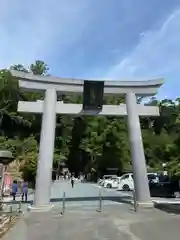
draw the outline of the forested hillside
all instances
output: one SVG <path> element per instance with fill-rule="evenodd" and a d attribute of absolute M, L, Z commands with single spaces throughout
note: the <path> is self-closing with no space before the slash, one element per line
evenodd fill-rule
<path fill-rule="evenodd" d="M 59 161 L 67 163 L 70 171 L 77 172 L 88 172 L 93 169 L 100 174 L 104 173 L 106 168 L 119 168 L 120 172 L 131 167 L 127 130 L 125 118 L 105 117 L 82 117 L 62 116 L 58 115 L 57 119 L 54 158 L 54 167 Z M 24 176 L 29 180 L 33 180 L 36 173 L 36 165 L 41 123 L 41 115 L 27 114 L 19 114 L 17 111 L 17 104 L 19 100 L 28 101 L 43 99 L 42 95 L 37 93 L 21 92 L 18 87 L 18 83 L 11 75 L 7 68 L 0 71 L 0 150 L 8 149 L 12 151 L 16 161 L 10 165 L 10 170 L 14 178 L 20 178 Z M 180 175 L 180 98 L 175 101 L 168 99 L 158 101 L 153 97 L 148 104 L 151 105 L 156 105 L 160 107 L 161 116 L 156 118 L 152 117 L 141 119 L 141 125 L 147 164 L 151 169 L 162 170 L 162 164 L 166 161 L 168 170 L 173 174 Z M 21 64 L 9 67 L 12 69 L 23 71 L 32 72 L 39 75 L 48 75 L 48 67 L 43 61 L 37 61 L 26 69 Z M 82 97 L 64 95 L 58 98 L 64 102 L 81 103 Z M 123 98 L 108 97 L 104 99 L 105 103 L 115 104 L 124 102 Z"/>

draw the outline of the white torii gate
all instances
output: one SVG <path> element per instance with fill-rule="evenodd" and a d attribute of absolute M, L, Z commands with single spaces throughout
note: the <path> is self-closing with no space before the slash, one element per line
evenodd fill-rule
<path fill-rule="evenodd" d="M 107 81 L 104 85 L 104 95 L 125 95 L 126 104 L 114 105 L 103 105 L 102 111 L 83 111 L 82 104 L 65 104 L 62 102 L 57 102 L 57 93 L 64 94 L 62 93 L 70 94 L 72 93 L 79 94 L 83 92 L 84 80 L 75 80 L 33 75 L 32 74 L 15 71 L 11 71 L 12 75 L 19 79 L 19 87 L 26 90 L 36 90 L 45 92 L 44 101 L 30 102 L 19 102 L 18 107 L 18 111 L 22 112 L 37 113 L 43 113 L 42 122 L 40 143 L 38 160 L 37 171 L 35 197 L 33 205 L 31 209 L 47 210 L 51 207 L 50 202 L 50 195 L 52 176 L 52 169 L 55 133 L 56 121 L 56 114 L 73 115 L 90 115 L 127 116 L 128 131 L 129 135 L 131 157 L 132 163 L 137 202 L 143 206 L 152 205 L 152 202 L 150 197 L 145 158 L 141 133 L 139 118 L 139 116 L 159 116 L 159 111 L 158 107 L 152 106 L 146 106 L 136 103 L 136 96 L 151 96 L 156 94 L 157 90 L 163 83 L 163 79 L 144 81 L 133 81 L 117 82 Z"/>

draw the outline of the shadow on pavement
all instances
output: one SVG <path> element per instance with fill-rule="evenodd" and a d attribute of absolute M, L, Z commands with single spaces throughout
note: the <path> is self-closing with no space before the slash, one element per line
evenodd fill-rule
<path fill-rule="evenodd" d="M 168 213 L 180 215 L 180 204 L 176 204 L 164 203 L 155 203 L 155 208 L 159 209 L 160 210 Z"/>
<path fill-rule="evenodd" d="M 102 196 L 101 199 L 104 201 L 111 201 L 115 202 L 128 203 L 128 200 L 132 199 L 131 198 L 130 196 Z M 80 201 L 84 202 L 89 201 L 98 201 L 100 198 L 98 196 L 93 196 L 91 197 L 68 197 L 64 200 L 67 202 L 75 202 Z M 4 201 L 1 203 L 6 204 L 16 204 L 20 202 L 21 201 Z M 63 198 L 53 198 L 52 197 L 51 202 L 59 202 L 63 201 Z M 28 201 L 26 202 L 22 202 L 22 204 L 27 204 L 27 203 L 31 204 L 34 202 L 32 201 Z"/>

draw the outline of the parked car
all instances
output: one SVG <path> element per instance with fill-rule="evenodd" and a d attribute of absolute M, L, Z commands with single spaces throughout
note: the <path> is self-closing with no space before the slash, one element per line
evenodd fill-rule
<path fill-rule="evenodd" d="M 149 185 L 149 186 L 151 197 L 162 197 L 171 198 L 175 197 L 176 193 L 179 192 L 179 181 L 177 180 L 165 178 L 161 178 L 159 182 L 157 183 L 150 182 Z"/>
<path fill-rule="evenodd" d="M 104 175 L 102 179 L 99 180 L 99 185 L 103 186 L 104 185 L 104 181 L 107 180 L 109 180 L 117 178 L 117 175 Z"/>
<path fill-rule="evenodd" d="M 133 173 L 129 173 L 122 175 L 120 179 L 119 178 L 118 190 L 122 190 L 127 191 L 134 190 L 134 186 Z M 147 176 L 149 181 L 151 181 L 153 183 L 158 183 L 159 181 L 158 174 L 156 173 L 148 173 Z"/>
<path fill-rule="evenodd" d="M 129 173 L 122 175 L 119 180 L 118 189 L 119 190 L 129 191 L 134 189 L 133 173 Z"/>
<path fill-rule="evenodd" d="M 109 188 L 118 188 L 119 183 L 120 179 L 120 177 L 115 177 L 117 178 L 108 179 L 104 180 L 103 185 L 104 187 Z"/>

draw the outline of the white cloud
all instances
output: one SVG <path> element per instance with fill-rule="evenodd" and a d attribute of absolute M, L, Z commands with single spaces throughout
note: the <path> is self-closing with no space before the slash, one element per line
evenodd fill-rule
<path fill-rule="evenodd" d="M 180 9 L 179 9 L 169 16 L 160 29 L 157 29 L 140 34 L 140 39 L 139 43 L 134 50 L 129 53 L 126 57 L 117 64 L 109 69 L 106 75 L 106 78 L 111 78 L 120 79 L 127 78 L 125 79 L 132 78 L 130 79 L 138 78 L 163 77 L 169 78 L 173 73 L 179 69 L 180 59 Z M 168 79 L 169 81 L 173 79 Z M 179 72 L 180 75 L 180 69 Z"/>
<path fill-rule="evenodd" d="M 94 75 L 94 78 L 104 72 L 104 68 L 108 68 L 107 64 L 103 67 L 99 55 L 102 55 L 110 61 L 114 61 L 115 56 L 122 52 L 123 48 L 123 54 L 136 42 L 137 38 L 127 39 L 127 46 L 125 39 L 129 37 L 129 31 L 135 30 L 132 36 L 139 35 L 139 44 L 122 59 L 118 58 L 115 66 L 110 67 L 105 75 L 105 78 L 118 79 L 161 77 L 167 78 L 167 83 L 164 88 L 165 95 L 169 95 L 169 92 L 180 89 L 180 82 L 178 78 L 180 74 L 179 61 L 180 63 L 180 33 L 179 29 L 180 23 L 180 9 L 171 14 L 160 28 L 145 32 L 141 29 L 149 29 L 154 23 L 145 27 L 148 18 L 144 17 L 144 24 L 139 29 L 137 26 L 141 25 L 141 17 L 139 20 L 139 6 L 144 7 L 141 0 L 137 6 L 137 12 L 132 6 L 130 0 L 123 10 L 123 5 L 126 1 L 122 1 L 121 6 L 117 3 L 117 8 L 125 14 L 123 16 L 127 17 L 126 21 L 116 17 L 112 19 L 107 17 L 111 15 L 114 8 L 110 11 L 106 11 L 109 5 L 109 0 L 99 0 L 33 0 L 29 1 L 19 0 L 2 0 L 1 4 L 0 23 L 0 68 L 7 67 L 12 64 L 22 63 L 26 66 L 38 59 L 44 60 L 52 69 L 56 64 L 55 71 L 59 63 L 61 67 L 65 61 L 64 67 L 66 76 L 79 75 Z M 112 45 L 110 57 L 106 47 L 110 40 L 106 36 L 112 34 L 112 39 L 121 38 L 118 33 L 122 31 L 125 37 L 122 43 Z M 96 69 L 89 64 L 88 59 L 92 60 L 93 56 L 99 58 Z M 99 51 L 98 46 L 100 39 L 106 39 L 102 42 L 103 48 Z M 111 32 L 109 28 L 113 28 L 115 25 L 115 30 Z M 79 64 L 72 66 L 74 62 L 79 62 Z M 129 25 L 129 21 L 134 23 L 135 25 Z M 70 56 L 73 56 L 73 60 L 69 61 Z M 162 17 L 158 15 L 160 21 Z M 101 51 L 107 53 L 103 55 Z M 73 72 L 71 66 L 75 68 Z M 87 39 L 90 40 L 87 45 Z M 62 73 L 57 71 L 58 75 Z M 108 18 L 108 22 L 104 23 Z M 131 14 L 132 12 L 137 14 Z M 105 31 L 103 29 L 104 25 Z"/>
<path fill-rule="evenodd" d="M 88 21 L 87 14 L 89 1 L 80 0 L 76 1 L 68 0 L 41 0 L 37 1 L 33 0 L 29 1 L 19 0 L 4 0 L 1 3 L 0 26 L 0 67 L 6 67 L 12 64 L 19 63 L 23 63 L 26 65 L 37 59 L 41 59 L 46 60 L 50 56 L 52 51 L 54 51 L 55 46 L 58 47 L 58 51 L 63 51 L 68 44 L 77 40 L 79 36 L 78 34 L 73 34 L 79 26 L 85 27 Z M 83 16 L 86 16 L 86 21 L 81 21 Z"/>

